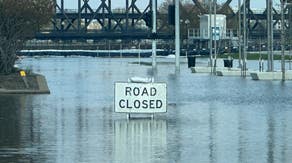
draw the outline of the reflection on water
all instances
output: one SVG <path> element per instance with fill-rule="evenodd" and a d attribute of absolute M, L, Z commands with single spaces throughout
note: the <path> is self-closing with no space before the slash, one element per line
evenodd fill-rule
<path fill-rule="evenodd" d="M 116 162 L 160 162 L 204 162 L 208 163 L 223 162 L 240 162 L 289 163 L 292 159 L 292 111 L 291 94 L 292 86 L 290 82 L 285 83 L 265 81 L 255 81 L 235 77 L 227 78 L 217 77 L 206 74 L 191 74 L 183 63 L 180 74 L 174 74 L 174 65 L 166 64 L 159 64 L 156 74 L 156 82 L 166 82 L 168 86 L 168 113 L 155 115 L 155 119 L 135 119 L 127 120 L 124 114 L 113 113 L 113 95 L 114 81 L 126 81 L 129 76 L 148 76 L 152 74 L 151 67 L 128 64 L 136 59 L 110 59 L 77 57 L 73 58 L 57 58 L 24 59 L 21 66 L 30 67 L 35 71 L 46 75 L 52 95 L 0 95 L 0 162 Z"/>
<path fill-rule="evenodd" d="M 167 142 L 166 138 L 167 132 L 167 124 L 165 120 L 154 120 L 144 119 L 140 120 L 139 119 L 135 120 L 129 120 L 131 121 L 123 120 L 114 122 L 114 137 L 113 160 L 115 162 L 142 162 L 140 163 L 147 162 L 168 162 L 165 157 L 167 153 Z"/>
<path fill-rule="evenodd" d="M 32 150 L 26 150 L 27 146 L 25 144 L 24 139 L 29 140 L 28 142 L 33 142 L 31 135 L 27 135 L 27 131 L 31 131 L 30 124 L 33 120 L 33 116 L 32 116 L 30 111 L 25 109 L 26 107 L 26 103 L 29 102 L 29 97 L 25 96 L 15 96 L 9 95 L 5 96 L 0 94 L 0 153 L 1 162 L 14 162 L 22 160 L 26 162 L 26 161 L 30 162 L 32 158 L 28 156 L 30 156 Z"/>

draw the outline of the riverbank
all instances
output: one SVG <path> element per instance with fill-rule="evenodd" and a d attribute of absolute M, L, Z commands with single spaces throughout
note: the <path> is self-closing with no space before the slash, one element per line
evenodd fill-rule
<path fill-rule="evenodd" d="M 19 72 L 15 73 L 14 73 L 6 75 L 0 75 L 0 94 L 50 94 L 50 91 L 47 84 L 46 80 L 44 76 L 39 74 L 30 73 L 24 76 L 21 76 Z"/>

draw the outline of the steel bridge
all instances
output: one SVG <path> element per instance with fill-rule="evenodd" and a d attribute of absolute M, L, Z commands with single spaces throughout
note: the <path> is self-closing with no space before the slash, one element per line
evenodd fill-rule
<path fill-rule="evenodd" d="M 65 8 L 64 3 L 65 0 L 55 0 L 55 13 L 50 27 L 42 30 L 36 34 L 36 39 L 49 40 L 57 39 L 58 40 L 75 40 L 90 39 L 94 40 L 109 39 L 170 39 L 174 38 L 174 31 L 172 26 L 168 24 L 168 13 L 158 13 L 157 18 L 157 33 L 152 33 L 151 25 L 152 17 L 152 0 L 124 0 L 125 4 L 125 8 L 119 9 L 112 9 L 112 3 L 117 0 L 96 0 L 99 2 L 94 5 L 88 0 L 76 0 L 78 8 L 75 10 L 69 10 Z M 251 38 L 266 37 L 267 10 L 265 10 L 260 13 L 252 10 L 250 6 L 250 0 L 246 0 L 246 3 L 248 35 Z M 241 5 L 240 10 L 234 11 L 230 5 L 232 1 L 238 1 L 236 0 L 228 0 L 221 5 L 218 5 L 217 14 L 225 14 L 227 17 L 227 28 L 229 29 L 238 30 L 238 14 L 243 13 L 244 8 Z M 199 28 L 199 16 L 203 14 L 209 14 L 208 7 L 203 5 L 199 0 L 192 0 L 192 9 L 190 10 L 180 9 L 187 15 L 196 15 L 196 19 L 191 19 L 192 24 L 194 24 L 194 28 Z M 292 5 L 290 4 L 285 7 L 285 20 L 284 25 L 292 34 L 292 29 L 291 25 L 292 19 Z M 281 14 L 275 9 L 273 9 L 274 14 L 273 18 L 275 27 L 281 19 Z M 141 1 L 149 1 L 147 5 L 142 9 L 137 7 L 137 3 Z M 279 37 L 277 32 L 274 32 L 275 38 Z M 186 17 L 182 17 L 182 19 L 189 19 Z"/>

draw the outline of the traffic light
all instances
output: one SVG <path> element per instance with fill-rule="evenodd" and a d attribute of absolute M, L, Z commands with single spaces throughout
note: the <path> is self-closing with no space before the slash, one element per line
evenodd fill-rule
<path fill-rule="evenodd" d="M 145 15 L 145 18 L 144 19 L 146 23 L 146 27 L 147 26 L 152 28 L 153 27 L 153 23 L 152 14 L 151 12 L 147 12 Z"/>
<path fill-rule="evenodd" d="M 175 5 L 169 5 L 168 8 L 168 21 L 169 25 L 175 25 Z"/>

